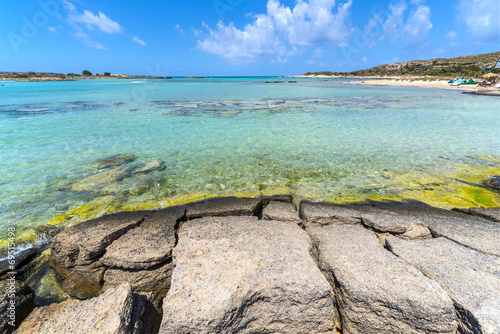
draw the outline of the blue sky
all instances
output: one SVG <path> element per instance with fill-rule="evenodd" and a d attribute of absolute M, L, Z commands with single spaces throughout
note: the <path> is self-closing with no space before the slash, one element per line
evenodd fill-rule
<path fill-rule="evenodd" d="M 52 0 L 0 0 L 0 71 L 43 71 L 80 73 L 84 68 L 98 74 L 103 72 L 168 76 L 199 75 L 286 75 L 299 74 L 309 71 L 350 71 L 392 62 L 494 52 L 500 50 L 500 0 L 400 0 L 378 1 L 356 0 L 151 0 L 136 1 Z"/>

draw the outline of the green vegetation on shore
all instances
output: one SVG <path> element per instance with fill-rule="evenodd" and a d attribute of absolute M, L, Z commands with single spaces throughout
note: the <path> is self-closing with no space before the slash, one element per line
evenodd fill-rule
<path fill-rule="evenodd" d="M 328 71 L 318 72 L 309 72 L 304 74 L 308 76 L 402 76 L 428 76 L 449 78 L 460 77 L 479 77 L 485 73 L 487 68 L 492 68 L 500 57 L 500 51 L 493 53 L 465 56 L 454 58 L 439 58 L 428 60 L 420 60 L 397 63 L 380 65 L 372 68 L 349 72 L 332 72 Z M 500 69 L 494 68 L 488 71 L 490 73 L 500 73 Z"/>

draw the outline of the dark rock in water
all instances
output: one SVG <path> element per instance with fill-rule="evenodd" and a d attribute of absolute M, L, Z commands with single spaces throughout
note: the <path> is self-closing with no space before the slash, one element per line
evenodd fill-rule
<path fill-rule="evenodd" d="M 34 293 L 24 282 L 20 281 L 17 277 L 7 274 L 7 278 L 0 281 L 0 333 L 10 333 L 21 324 L 22 321 L 30 314 L 34 307 Z M 14 280 L 10 279 L 12 277 L 16 278 Z"/>
<path fill-rule="evenodd" d="M 272 201 L 265 207 L 262 213 L 262 218 L 266 220 L 271 220 L 288 221 L 298 223 L 302 222 L 294 204 L 281 202 L 277 201 Z"/>
<path fill-rule="evenodd" d="M 129 163 L 134 161 L 137 159 L 137 155 L 127 154 L 115 154 L 117 155 L 112 155 L 104 158 L 98 161 L 96 167 L 98 169 L 103 169 L 111 167 L 114 167 Z"/>
<path fill-rule="evenodd" d="M 258 217 L 211 217 L 187 221 L 180 227 L 178 244 L 173 252 L 176 265 L 172 278 L 172 286 L 163 302 L 163 317 L 160 333 L 328 333 L 334 330 L 334 313 L 332 289 L 317 267 L 311 255 L 312 245 L 308 236 L 297 224 L 290 222 L 256 220 Z"/>
<path fill-rule="evenodd" d="M 189 205 L 187 209 L 186 215 L 188 219 L 199 218 L 209 216 L 247 216 L 256 215 L 261 205 L 261 200 L 257 198 L 247 198 L 226 197 L 222 198 L 217 198 L 209 199 L 194 203 Z"/>
<path fill-rule="evenodd" d="M 24 321 L 18 330 L 17 334 L 50 333 L 131 333 L 137 334 L 146 333 L 147 328 L 154 328 L 156 324 L 145 324 L 146 317 L 154 321 L 154 314 L 145 314 L 155 309 L 151 304 L 152 297 L 144 296 L 138 296 L 132 292 L 129 284 L 123 284 L 118 287 L 107 291 L 98 297 L 86 301 L 70 300 L 60 303 L 38 308 Z"/>
<path fill-rule="evenodd" d="M 390 334 L 395 333 L 456 333 L 457 322 L 453 303 L 442 288 L 435 282 L 429 279 L 416 269 L 382 247 L 373 232 L 359 225 L 334 225 L 306 228 L 317 250 L 319 266 L 334 288 L 339 311 L 343 334 L 368 333 Z"/>
<path fill-rule="evenodd" d="M 8 258 L 4 260 L 0 261 L 0 277 L 1 277 L 7 273 L 7 272 L 20 269 L 21 267 L 25 265 L 35 257 L 37 253 L 36 249 L 34 247 L 30 247 L 30 248 L 23 250 L 19 253 L 15 254 L 14 259 L 15 262 L 13 266 L 13 269 L 11 269 L 11 265 Z"/>
<path fill-rule="evenodd" d="M 485 185 L 489 187 L 495 191 L 500 192 L 500 175 L 498 175 L 490 178 L 489 180 L 485 181 Z"/>
<path fill-rule="evenodd" d="M 462 246 L 444 238 L 411 241 L 394 238 L 387 241 L 390 249 L 398 256 L 420 270 L 428 277 L 439 283 L 452 299 L 455 305 L 458 316 L 460 333 L 500 333 L 500 258 L 489 256 Z"/>
<path fill-rule="evenodd" d="M 136 212 L 123 212 L 105 216 L 89 221 L 85 222 L 63 231 L 53 238 L 51 246 L 51 251 L 50 264 L 55 271 L 64 291 L 70 295 L 81 299 L 91 297 L 97 295 L 101 288 L 101 284 L 105 268 L 100 263 L 96 262 L 105 252 L 106 247 L 131 229 L 139 225 L 143 220 L 152 211 L 138 211 Z"/>

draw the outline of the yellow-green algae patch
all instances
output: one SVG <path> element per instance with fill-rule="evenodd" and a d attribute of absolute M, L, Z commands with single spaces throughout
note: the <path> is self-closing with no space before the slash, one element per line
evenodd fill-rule
<path fill-rule="evenodd" d="M 26 280 L 27 285 L 35 292 L 36 298 L 35 303 L 38 305 L 42 305 L 50 303 L 64 301 L 70 297 L 59 286 L 52 271 L 49 267 L 50 249 L 45 249 L 37 258 L 33 260 L 34 266 L 29 277 Z"/>

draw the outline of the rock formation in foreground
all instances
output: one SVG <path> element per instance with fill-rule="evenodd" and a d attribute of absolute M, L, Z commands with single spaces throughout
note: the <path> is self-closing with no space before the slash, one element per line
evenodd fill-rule
<path fill-rule="evenodd" d="M 91 333 L 95 332 L 118 333 L 336 333 L 444 333 L 500 333 L 500 227 L 497 208 L 475 208 L 450 211 L 431 207 L 419 202 L 372 201 L 347 205 L 302 202 L 298 213 L 290 196 L 257 198 L 219 198 L 153 211 L 124 212 L 106 216 L 76 225 L 58 234 L 52 241 L 50 263 L 62 289 L 75 299 L 36 308 L 20 326 L 18 333 Z M 25 289 L 26 311 L 32 311 L 32 291 Z M 0 295 L 0 305 L 7 305 L 8 297 Z"/>

